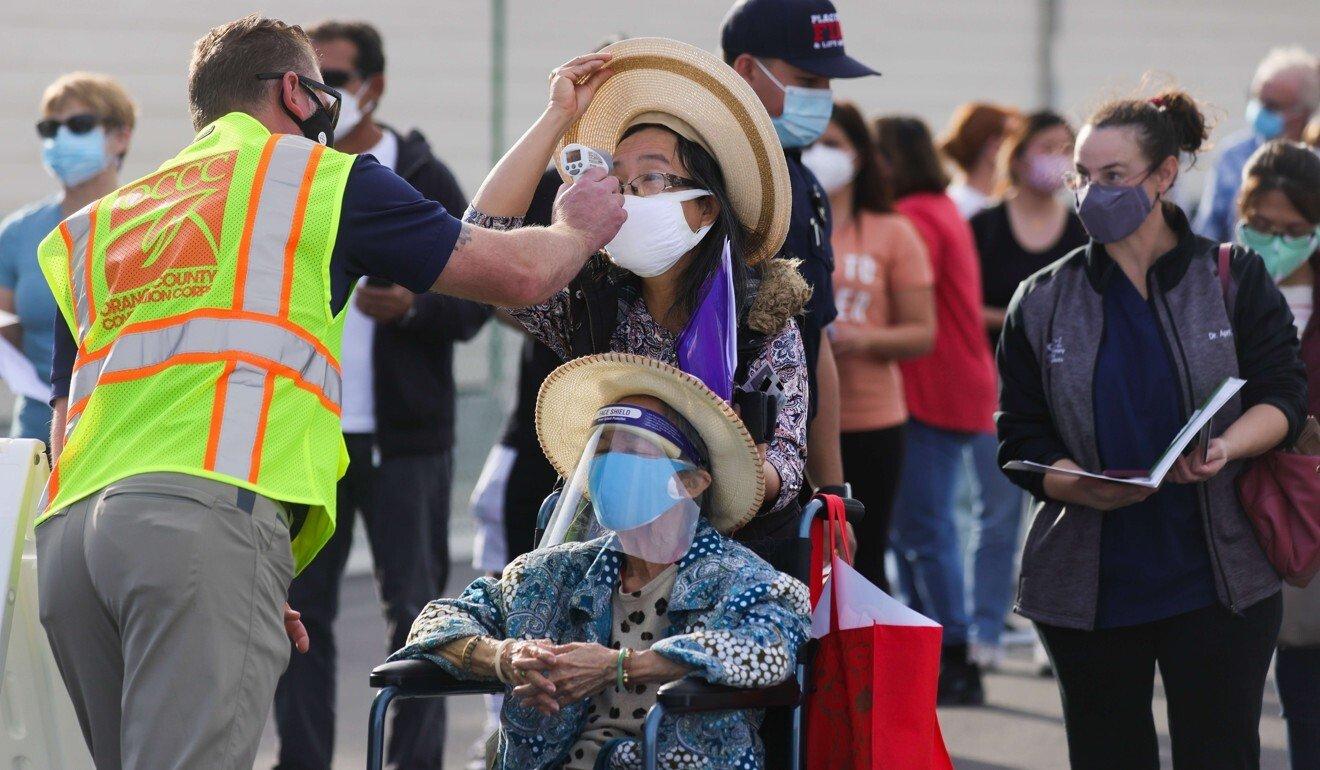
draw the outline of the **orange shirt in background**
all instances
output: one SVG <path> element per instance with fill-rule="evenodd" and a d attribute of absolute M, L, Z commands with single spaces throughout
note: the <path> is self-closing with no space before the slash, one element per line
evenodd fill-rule
<path fill-rule="evenodd" d="M 933 280 L 926 247 L 914 227 L 903 215 L 895 213 L 879 214 L 861 211 L 849 225 L 833 228 L 832 243 L 835 264 L 833 278 L 838 316 L 833 324 L 871 328 L 885 327 L 892 323 L 890 293 L 931 286 Z M 896 426 L 906 421 L 908 416 L 900 372 L 896 362 L 857 352 L 837 357 L 841 403 L 841 430 L 845 432 L 869 431 Z"/>

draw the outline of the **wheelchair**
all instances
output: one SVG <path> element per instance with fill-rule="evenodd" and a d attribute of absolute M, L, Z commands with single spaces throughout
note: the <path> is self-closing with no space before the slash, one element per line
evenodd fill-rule
<path fill-rule="evenodd" d="M 802 709 L 806 693 L 810 692 L 810 670 L 817 642 L 811 638 L 799 649 L 796 676 L 777 685 L 759 689 L 744 689 L 711 684 L 695 677 L 687 677 L 663 685 L 658 689 L 655 703 L 644 718 L 641 740 L 644 770 L 657 770 L 658 734 L 664 717 L 719 710 L 790 709 L 789 768 L 798 770 L 805 765 L 806 746 Z M 503 694 L 505 686 L 498 682 L 461 680 L 452 677 L 437 664 L 424 658 L 382 663 L 370 672 L 369 685 L 378 691 L 371 706 L 368 731 L 367 770 L 382 770 L 384 759 L 385 722 L 390 704 L 397 700 L 432 698 L 471 694 Z M 816 496 L 803 507 L 799 525 L 792 574 L 806 584 L 811 560 L 811 523 L 818 518 L 825 519 L 826 509 L 823 500 Z M 539 511 L 537 541 L 558 500 L 559 491 L 554 491 L 542 504 Z M 844 498 L 847 520 L 855 524 L 864 514 L 862 503 L 850 498 Z M 767 758 L 772 747 L 767 744 Z"/>

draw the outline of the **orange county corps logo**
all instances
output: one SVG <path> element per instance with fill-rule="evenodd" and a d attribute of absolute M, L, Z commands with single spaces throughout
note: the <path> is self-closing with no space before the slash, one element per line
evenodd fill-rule
<path fill-rule="evenodd" d="M 207 295 L 215 279 L 218 244 L 229 184 L 238 153 L 234 151 L 190 161 L 145 178 L 125 189 L 113 203 L 106 256 L 106 280 L 110 291 L 100 307 L 100 324 L 107 330 L 121 326 L 139 304 Z"/>

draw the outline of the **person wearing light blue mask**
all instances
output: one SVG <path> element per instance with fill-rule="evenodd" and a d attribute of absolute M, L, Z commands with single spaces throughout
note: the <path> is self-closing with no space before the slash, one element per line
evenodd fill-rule
<path fill-rule="evenodd" d="M 73 73 L 59 78 L 45 90 L 41 105 L 42 118 L 37 125 L 43 164 L 63 190 L 13 212 L 0 225 L 0 310 L 16 314 L 20 322 L 0 328 L 0 335 L 20 349 L 44 381 L 50 380 L 56 305 L 36 260 L 37 245 L 65 217 L 117 188 L 119 167 L 128 148 L 136 116 L 135 107 L 122 86 L 106 76 L 87 73 Z M 51 409 L 42 393 L 19 394 L 9 436 L 50 440 Z"/>
<path fill-rule="evenodd" d="M 643 722 L 661 684 L 685 678 L 755 689 L 787 680 L 810 629 L 807 589 L 727 536 L 756 518 L 761 502 L 760 460 L 745 425 L 720 395 L 690 373 L 637 354 L 607 353 L 577 358 L 550 373 L 539 392 L 536 431 L 549 462 L 567 477 L 537 549 L 515 560 L 499 578 L 478 578 L 457 598 L 431 601 L 412 625 L 407 645 L 391 659 L 426 658 L 460 679 L 497 680 L 506 686 L 495 768 L 557 767 L 567 770 L 631 766 L 624 758 L 639 756 Z M 684 767 L 764 767 L 773 747 L 754 737 L 764 715 L 760 711 L 734 709 L 663 721 L 653 737 L 659 757 L 684 756 Z"/>
<path fill-rule="evenodd" d="M 1221 242 L 1233 241 L 1237 219 L 1236 198 L 1248 158 L 1265 143 L 1276 138 L 1299 142 L 1309 118 L 1320 108 L 1320 60 L 1312 53 L 1298 47 L 1272 49 L 1260 63 L 1253 78 L 1248 102 L 1243 113 L 1246 126 L 1220 143 L 1223 148 L 1207 178 L 1193 226 L 1199 235 Z"/>
<path fill-rule="evenodd" d="M 830 0 L 737 0 L 727 13 L 721 27 L 721 46 L 725 62 L 747 81 L 769 114 L 787 158 L 792 192 L 792 212 L 784 250 L 801 259 L 799 270 L 813 291 L 804 316 L 798 318 L 806 354 L 810 396 L 807 465 L 810 478 L 820 489 L 842 493 L 844 478 L 840 447 L 838 374 L 830 342 L 821 332 L 837 317 L 833 287 L 832 217 L 827 193 L 801 159 L 802 149 L 816 141 L 827 127 L 832 110 L 831 80 L 880 75 L 876 70 L 846 54 L 841 17 Z"/>
<path fill-rule="evenodd" d="M 1308 380 L 1308 412 L 1320 413 L 1320 324 L 1313 312 L 1317 297 L 1317 269 L 1320 263 L 1320 157 L 1314 149 L 1299 143 L 1272 141 L 1252 155 L 1245 170 L 1239 205 L 1238 242 L 1259 253 L 1293 314 Z M 1320 767 L 1320 703 L 1314 695 L 1320 692 L 1320 580 L 1302 589 L 1284 585 L 1282 622 L 1275 662 L 1275 680 L 1287 728 L 1291 767 L 1297 770 Z"/>

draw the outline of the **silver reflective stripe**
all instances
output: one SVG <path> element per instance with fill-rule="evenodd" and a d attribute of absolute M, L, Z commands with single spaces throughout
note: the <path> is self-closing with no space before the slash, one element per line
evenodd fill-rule
<path fill-rule="evenodd" d="M 222 354 L 232 352 L 248 353 L 291 369 L 306 383 L 321 391 L 335 405 L 341 404 L 341 377 L 330 361 L 309 342 L 290 331 L 274 324 L 248 319 L 202 317 L 159 329 L 125 334 L 116 340 L 106 358 L 86 361 L 75 373 L 71 386 L 71 400 L 75 404 L 90 394 L 102 375 L 154 366 L 180 354 Z"/>
<path fill-rule="evenodd" d="M 91 318 L 91 298 L 87 283 L 87 253 L 90 234 L 91 210 L 95 203 L 87 206 L 68 218 L 66 222 L 72 243 L 70 256 L 71 287 L 78 331 L 79 342 L 83 341 L 90 330 Z"/>
<path fill-rule="evenodd" d="M 279 139 L 270 158 L 258 200 L 250 238 L 243 289 L 242 310 L 275 315 L 280 313 L 280 299 L 284 282 L 285 250 L 291 231 L 304 173 L 314 148 L 313 143 L 301 137 L 289 137 Z"/>
<path fill-rule="evenodd" d="M 251 464 L 259 433 L 267 372 L 240 360 L 226 381 L 226 387 L 222 413 L 211 418 L 221 420 L 219 438 L 212 470 L 241 479 L 248 479 L 253 476 Z"/>
<path fill-rule="evenodd" d="M 73 372 L 70 386 L 68 402 L 70 406 L 78 404 L 86 398 L 90 396 L 100 377 L 101 372 L 104 365 L 105 359 L 93 359 L 87 360 Z"/>

